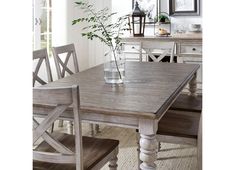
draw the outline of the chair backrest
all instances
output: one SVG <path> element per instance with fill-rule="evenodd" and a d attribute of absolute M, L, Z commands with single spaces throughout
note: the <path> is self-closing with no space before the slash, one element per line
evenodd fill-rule
<path fill-rule="evenodd" d="M 33 150 L 33 159 L 38 161 L 56 163 L 76 163 L 76 170 L 83 168 L 82 151 L 82 144 L 81 139 L 82 141 L 81 127 L 79 109 L 80 105 L 79 94 L 79 87 L 76 85 L 71 87 L 57 88 L 47 88 L 43 87 L 39 88 L 33 88 L 33 106 L 35 109 L 37 105 L 47 105 L 55 106 L 51 111 L 47 111 L 45 119 L 40 123 L 35 119 L 38 116 L 36 111 L 33 112 L 33 145 L 37 142 L 39 138 L 41 138 L 50 145 L 53 149 L 58 152 L 41 151 Z M 53 137 L 54 136 L 46 131 L 50 128 L 54 121 L 56 121 L 64 112 L 69 106 L 73 107 L 74 118 L 75 140 L 75 153 L 70 149 L 61 143 Z"/>
<path fill-rule="evenodd" d="M 175 50 L 175 42 L 162 42 L 154 41 L 156 42 L 150 41 L 152 42 L 144 41 L 142 44 L 142 48 L 151 59 L 155 62 L 160 62 L 165 56 L 170 55 L 170 62 L 173 62 Z M 157 58 L 153 55 L 159 55 L 159 57 Z"/>
<path fill-rule="evenodd" d="M 71 75 L 72 74 L 79 72 L 78 61 L 77 62 L 77 57 L 75 49 L 74 44 L 69 44 L 67 45 L 55 47 L 52 47 L 52 50 L 55 62 L 57 73 L 59 79 L 65 77 L 65 74 L 66 72 Z M 68 62 L 71 57 L 72 55 L 74 67 L 75 71 L 74 72 L 69 69 L 68 66 Z M 61 54 L 67 54 L 64 61 L 61 58 Z"/>
<path fill-rule="evenodd" d="M 40 84 L 42 85 L 47 83 L 53 81 L 51 71 L 49 60 L 48 56 L 47 51 L 46 49 L 41 49 L 39 50 L 33 51 L 33 59 L 34 61 L 38 60 L 37 64 L 36 65 L 35 70 L 33 72 L 33 88 L 35 85 L 36 81 Z M 47 79 L 48 79 L 47 81 L 43 80 L 43 78 L 38 76 L 39 72 L 39 71 L 42 65 L 43 61 L 45 61 L 46 70 L 47 74 Z"/>

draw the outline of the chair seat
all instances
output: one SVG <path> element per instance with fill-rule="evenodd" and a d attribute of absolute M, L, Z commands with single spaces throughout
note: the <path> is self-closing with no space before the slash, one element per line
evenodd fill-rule
<path fill-rule="evenodd" d="M 196 139 L 198 134 L 198 130 L 201 112 L 186 112 L 182 111 L 168 110 L 159 122 L 157 134 L 162 135 L 172 136 L 179 137 L 194 138 Z"/>
<path fill-rule="evenodd" d="M 180 94 L 178 98 L 176 100 L 172 105 L 170 108 L 170 110 L 179 110 L 184 111 L 201 112 L 202 110 L 202 95 L 199 95 L 195 97 L 193 96 L 191 96 L 187 94 Z"/>
<path fill-rule="evenodd" d="M 104 158 L 117 147 L 118 147 L 119 141 L 110 139 L 102 139 L 87 137 L 83 136 L 82 138 L 83 148 L 83 159 L 84 169 L 88 170 L 91 169 L 99 162 Z M 76 168 L 75 164 L 56 164 L 43 162 L 35 161 L 33 163 L 33 169 L 36 170 L 75 170 Z M 53 133 L 52 135 L 56 137 L 57 140 L 73 151 L 74 151 L 75 143 L 75 136 L 61 133 Z M 54 149 L 49 146 L 46 142 L 41 142 L 43 143 L 39 144 L 35 150 L 40 151 L 46 151 L 55 152 Z"/>

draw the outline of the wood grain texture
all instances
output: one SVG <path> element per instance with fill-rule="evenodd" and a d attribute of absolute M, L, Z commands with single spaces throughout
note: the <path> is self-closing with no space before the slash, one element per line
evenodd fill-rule
<path fill-rule="evenodd" d="M 70 76 L 71 75 L 75 73 L 79 72 L 79 68 L 77 59 L 77 55 L 75 49 L 74 44 L 69 44 L 65 45 L 56 47 L 52 47 L 52 51 L 55 63 L 58 79 L 65 77 L 67 72 Z M 73 132 L 73 126 L 72 122 L 70 122 L 68 130 L 72 135 Z M 71 60 L 72 57 L 73 63 L 74 71 L 71 70 L 73 69 L 68 66 L 69 60 Z M 63 122 L 61 119 L 59 122 L 59 127 L 61 127 L 63 126 Z M 65 60 L 62 59 L 63 54 L 66 54 L 66 56 Z"/>
<path fill-rule="evenodd" d="M 156 43 L 175 42 L 176 46 L 175 51 L 175 55 L 177 58 L 177 62 L 180 63 L 195 63 L 202 64 L 201 60 L 203 56 L 202 55 L 202 43 L 203 37 L 202 39 L 202 34 L 172 34 L 171 36 L 167 37 L 150 36 L 140 37 L 135 37 L 131 36 L 127 37 L 123 37 L 122 40 L 123 42 L 128 43 L 140 44 L 138 49 L 140 48 L 141 49 L 144 43 L 152 43 L 152 44 Z M 202 82 L 201 73 L 201 67 L 198 71 L 198 76 L 197 82 L 200 87 Z M 137 50 L 139 51 L 139 57 L 140 61 L 142 61 L 143 51 L 141 50 Z M 196 92 L 201 94 L 201 91 Z M 137 52 L 131 52 L 134 54 Z"/>
<path fill-rule="evenodd" d="M 157 134 L 172 136 L 185 137 L 198 139 L 197 138 L 199 126 L 199 121 L 201 116 L 201 112 L 188 112 L 172 110 L 168 110 L 159 122 L 158 130 Z"/>
<path fill-rule="evenodd" d="M 38 115 L 36 111 L 33 114 L 33 143 L 34 145 L 41 136 L 43 140 L 33 151 L 33 159 L 37 161 L 37 164 L 34 164 L 34 169 L 56 169 L 60 168 L 69 169 L 72 163 L 72 169 L 80 170 L 87 169 L 99 169 L 103 166 L 109 161 L 111 161 L 110 165 L 114 168 L 115 170 L 117 166 L 115 160 L 117 156 L 118 147 L 119 141 L 115 140 L 103 139 L 98 139 L 87 137 L 82 138 L 81 123 L 80 113 L 79 111 L 80 105 L 80 101 L 79 88 L 76 84 L 71 87 L 52 88 L 50 87 L 38 87 L 33 89 L 33 106 L 38 104 L 45 105 L 55 105 L 50 109 L 42 111 L 45 116 L 44 120 L 40 123 L 34 118 Z M 71 105 L 73 115 L 72 119 L 74 123 L 75 131 L 75 135 L 69 135 L 61 133 L 53 133 L 51 134 L 46 131 L 63 113 Z M 66 164 L 64 167 L 59 164 Z M 51 162 L 53 165 L 49 165 Z M 69 165 L 69 168 L 65 167 Z"/>
<path fill-rule="evenodd" d="M 47 52 L 47 51 L 45 48 L 43 49 L 33 51 L 33 60 L 37 60 L 38 58 L 38 62 L 36 66 L 34 71 L 33 72 L 33 88 L 35 85 L 36 81 L 40 84 L 42 85 L 53 81 L 52 76 L 49 60 Z M 46 81 L 41 78 L 38 74 L 40 69 L 43 62 L 44 61 L 45 63 L 47 76 L 47 80 Z"/>
<path fill-rule="evenodd" d="M 80 88 L 80 96 L 81 112 L 92 112 L 112 115 L 145 117 L 154 119 L 159 118 L 163 115 L 165 111 L 176 98 L 187 83 L 193 76 L 199 67 L 199 65 L 190 64 L 162 63 L 154 63 L 126 62 L 126 76 L 125 83 L 120 86 L 112 86 L 105 84 L 104 80 L 103 65 L 100 65 L 82 72 L 66 77 L 45 85 L 47 87 L 53 87 L 70 86 L 76 84 L 78 84 Z"/>
<path fill-rule="evenodd" d="M 67 45 L 55 47 L 52 47 L 52 50 L 56 67 L 58 78 L 59 79 L 65 77 L 65 74 L 66 72 L 71 75 L 72 74 L 79 72 L 78 61 L 77 62 L 77 57 L 75 49 L 74 44 L 69 44 Z M 73 64 L 75 71 L 71 71 L 71 68 L 68 68 L 68 62 L 70 59 L 71 57 L 73 60 Z M 66 57 L 64 61 L 61 58 L 61 54 L 66 54 Z"/>
<path fill-rule="evenodd" d="M 83 162 L 84 170 L 92 169 L 101 161 L 106 157 L 114 150 L 118 147 L 119 142 L 117 140 L 105 139 L 101 139 L 88 137 L 84 137 L 82 138 L 83 148 Z M 33 169 L 38 169 L 43 170 L 41 169 L 48 170 L 59 170 L 63 169 L 70 170 L 75 170 L 76 168 L 75 164 L 57 164 L 34 161 L 33 164 Z M 57 138 L 56 139 L 69 148 L 73 151 L 75 152 L 75 136 L 66 134 L 53 133 L 53 136 Z M 35 150 L 38 150 L 46 152 L 54 152 L 54 151 L 46 142 L 42 142 Z M 112 154 L 107 161 L 104 164 L 109 160 L 113 160 L 112 156 Z"/>
<path fill-rule="evenodd" d="M 168 110 L 159 122 L 159 125 L 157 133 L 157 139 L 159 142 L 163 142 L 179 144 L 184 144 L 197 146 L 197 150 L 198 166 L 199 170 L 203 169 L 202 168 L 202 116 L 201 111 L 198 112 L 192 111 L 172 110 Z"/>
<path fill-rule="evenodd" d="M 36 121 L 35 117 L 37 117 L 36 112 L 33 112 L 34 121 L 33 136 L 33 145 L 41 137 L 45 142 L 57 152 L 52 153 L 39 150 L 33 150 L 33 159 L 39 161 L 45 162 L 60 163 L 73 163 L 77 166 L 76 169 L 81 169 L 83 166 L 82 161 L 83 155 L 82 151 L 81 132 L 81 128 L 77 125 L 80 125 L 80 121 L 79 116 L 80 118 L 79 109 L 80 104 L 79 101 L 79 86 L 75 85 L 71 87 L 54 88 L 38 87 L 33 89 L 33 104 L 41 104 L 56 105 L 51 111 L 44 112 L 44 114 L 48 113 L 44 120 L 40 123 Z M 74 122 L 77 126 L 76 131 L 75 146 L 80 148 L 79 151 L 76 148 L 76 152 L 73 152 L 68 148 L 62 144 L 59 140 L 55 138 L 51 135 L 47 133 L 47 130 L 60 116 L 71 104 L 73 106 Z"/>
<path fill-rule="evenodd" d="M 202 95 L 193 96 L 186 94 L 182 94 L 184 93 L 180 94 L 178 98 L 175 101 L 170 108 L 172 110 L 177 110 L 193 112 L 201 112 L 202 110 Z"/>
<path fill-rule="evenodd" d="M 197 88 L 197 84 L 196 80 L 197 76 L 195 73 L 195 75 L 189 83 L 189 87 L 190 95 L 185 94 L 181 94 L 172 105 L 170 109 L 177 110 L 192 111 L 201 112 L 202 108 L 202 94 L 196 95 Z M 175 43 L 173 42 L 164 42 L 156 41 L 152 42 L 148 41 L 143 41 L 142 44 L 143 44 L 143 48 L 146 52 L 152 59 L 155 62 L 159 62 L 166 54 L 171 52 L 170 61 L 171 64 L 173 62 Z M 156 59 L 153 52 L 155 48 L 163 49 L 165 49 L 161 51 L 164 52 L 160 55 L 159 53 L 160 56 Z"/>

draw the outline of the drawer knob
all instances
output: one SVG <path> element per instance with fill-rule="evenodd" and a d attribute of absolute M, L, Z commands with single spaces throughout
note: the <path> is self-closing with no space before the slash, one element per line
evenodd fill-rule
<path fill-rule="evenodd" d="M 196 51 L 196 48 L 192 48 L 193 51 Z"/>

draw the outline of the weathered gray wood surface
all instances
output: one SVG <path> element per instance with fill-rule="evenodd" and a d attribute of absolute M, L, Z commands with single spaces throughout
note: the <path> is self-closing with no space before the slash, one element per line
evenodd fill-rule
<path fill-rule="evenodd" d="M 67 72 L 70 76 L 71 75 L 75 73 L 79 72 L 79 68 L 78 64 L 77 57 L 75 49 L 74 44 L 69 44 L 65 45 L 56 47 L 52 47 L 52 51 L 54 59 L 57 72 L 58 79 L 63 78 L 67 75 L 66 74 Z M 72 122 L 69 122 L 68 126 L 68 130 L 71 135 L 73 132 L 73 127 Z M 72 68 L 68 66 L 71 59 L 72 57 L 73 63 L 74 71 L 72 71 L 73 69 Z M 59 127 L 61 127 L 63 126 L 63 122 L 61 119 L 59 122 Z M 65 54 L 66 54 L 66 57 L 64 61 L 62 56 Z"/>
<path fill-rule="evenodd" d="M 58 79 L 65 77 L 65 74 L 66 72 L 71 75 L 72 74 L 79 72 L 78 61 L 77 62 L 77 57 L 75 49 L 74 44 L 69 44 L 67 45 L 55 47 L 52 47 L 52 50 L 54 58 L 56 68 L 58 77 Z M 72 68 L 68 68 L 68 63 L 70 59 L 71 57 L 73 60 L 74 72 L 70 69 Z M 61 54 L 64 54 L 65 52 L 66 56 L 66 57 L 64 61 L 61 59 Z"/>
<path fill-rule="evenodd" d="M 71 87 L 53 88 L 41 87 L 33 89 L 33 107 L 37 104 L 42 104 L 55 105 L 56 107 L 51 110 L 47 112 L 43 112 L 46 116 L 44 120 L 40 123 L 35 119 L 33 118 L 33 145 L 41 136 L 43 140 L 33 151 L 33 159 L 37 161 L 33 163 L 33 168 L 35 169 L 56 170 L 61 168 L 61 164 L 68 164 L 66 165 L 62 165 L 63 169 L 74 169 L 79 170 L 88 169 L 92 169 L 96 170 L 101 168 L 103 166 L 110 160 L 110 167 L 116 170 L 117 166 L 117 159 L 118 147 L 119 141 L 115 140 L 107 139 L 99 139 L 88 137 L 82 137 L 81 126 L 81 121 L 79 109 L 80 104 L 79 89 L 77 85 Z M 73 119 L 75 130 L 75 135 L 70 135 L 62 133 L 48 133 L 47 130 L 53 122 L 57 120 L 70 104 L 72 106 L 73 114 Z M 37 116 L 37 112 L 33 112 L 33 117 L 38 117 Z M 49 164 L 54 163 L 56 164 Z"/>
<path fill-rule="evenodd" d="M 47 51 L 45 48 L 43 49 L 33 51 L 33 60 L 37 60 L 38 58 L 38 61 L 34 71 L 33 72 L 33 87 L 35 86 L 36 80 L 39 84 L 43 85 L 49 82 L 53 81 L 52 76 L 49 60 L 47 52 Z M 47 81 L 43 80 L 38 74 L 44 60 L 45 62 L 45 63 L 47 74 Z"/>
<path fill-rule="evenodd" d="M 199 65 L 189 64 L 163 63 L 154 63 L 126 62 L 126 79 L 123 85 L 114 87 L 104 83 L 103 65 L 100 65 L 82 72 L 77 73 L 75 74 L 53 82 L 44 86 L 58 87 L 63 86 L 70 86 L 74 84 L 79 84 L 81 99 L 81 110 L 85 112 L 91 112 L 116 115 L 125 116 L 133 116 L 151 118 L 159 118 L 163 115 L 165 111 L 180 93 L 183 88 L 192 77 L 199 67 Z"/>

